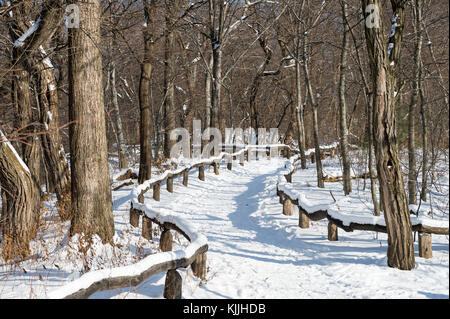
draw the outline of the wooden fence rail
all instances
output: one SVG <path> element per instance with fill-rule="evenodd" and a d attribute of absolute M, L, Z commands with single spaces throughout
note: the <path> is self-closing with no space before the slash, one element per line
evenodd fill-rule
<path fill-rule="evenodd" d="M 297 169 L 296 164 L 298 160 L 298 156 L 293 156 L 286 165 L 286 169 L 283 173 L 285 181 L 279 180 L 277 187 L 277 194 L 280 199 L 280 203 L 283 204 L 283 215 L 292 215 L 292 205 L 297 205 L 299 212 L 299 228 L 309 228 L 309 220 L 317 221 L 319 220 L 328 219 L 328 240 L 333 241 L 338 240 L 337 228 L 340 228 L 347 232 L 351 232 L 355 230 L 371 231 L 387 233 L 386 225 L 378 223 L 366 223 L 358 221 L 344 221 L 326 209 L 318 209 L 315 211 L 308 211 L 303 207 L 297 192 L 297 196 L 293 195 L 288 186 L 292 181 L 292 176 Z M 412 224 L 412 232 L 419 232 L 419 256 L 425 258 L 432 258 L 432 253 L 431 234 L 445 235 L 449 235 L 449 226 L 442 226 L 428 225 L 415 220 Z"/>
<path fill-rule="evenodd" d="M 175 216 L 162 214 L 153 210 L 149 205 L 144 203 L 144 195 L 148 190 L 153 189 L 153 199 L 159 202 L 161 184 L 165 182 L 168 191 L 173 193 L 173 179 L 183 175 L 183 185 L 188 187 L 188 177 L 191 170 L 199 168 L 199 180 L 205 181 L 204 166 L 213 166 L 215 174 L 219 174 L 219 163 L 224 159 L 228 159 L 227 169 L 232 170 L 232 161 L 239 157 L 240 165 L 244 165 L 244 160 L 250 161 L 248 150 L 259 150 L 269 155 L 271 147 L 279 147 L 283 150 L 288 149 L 287 145 L 277 144 L 264 146 L 249 145 L 238 151 L 233 147 L 234 154 L 223 152 L 218 156 L 203 160 L 184 168 L 165 172 L 159 177 L 146 181 L 142 184 L 134 187 L 131 192 L 130 224 L 135 227 L 139 227 L 139 222 L 142 218 L 142 236 L 147 239 L 153 239 L 152 224 L 154 223 L 160 226 L 162 230 L 160 241 L 160 253 L 148 256 L 135 264 L 116 268 L 91 271 L 70 283 L 57 289 L 49 294 L 50 298 L 78 299 L 87 298 L 97 292 L 114 289 L 137 286 L 152 276 L 162 272 L 167 272 L 163 296 L 168 299 L 181 299 L 182 279 L 177 270 L 191 266 L 194 276 L 205 280 L 208 244 L 205 236 L 197 233 L 194 226 L 187 221 Z M 172 252 L 172 240 L 171 230 L 179 233 L 187 239 L 190 243 L 185 249 Z M 134 184 L 130 179 L 114 189 Z M 130 175 L 130 170 L 126 174 Z"/>

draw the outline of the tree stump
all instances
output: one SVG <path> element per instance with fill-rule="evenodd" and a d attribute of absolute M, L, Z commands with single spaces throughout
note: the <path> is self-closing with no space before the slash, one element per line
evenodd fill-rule
<path fill-rule="evenodd" d="M 160 183 L 156 183 L 155 185 L 154 183 L 153 190 L 153 196 L 154 200 L 159 201 L 160 201 Z"/>
<path fill-rule="evenodd" d="M 328 240 L 331 241 L 338 241 L 338 229 L 336 225 L 331 222 L 329 222 L 328 225 Z"/>
<path fill-rule="evenodd" d="M 164 292 L 163 294 L 164 298 L 169 299 L 181 299 L 182 295 L 182 278 L 180 274 L 175 270 L 169 270 L 167 273 L 165 281 Z"/>
<path fill-rule="evenodd" d="M 293 214 L 292 211 L 292 202 L 290 198 L 286 196 L 286 197 L 283 204 L 283 214 L 287 216 L 291 216 Z"/>
<path fill-rule="evenodd" d="M 172 247 L 173 239 L 172 235 L 169 229 L 164 229 L 161 235 L 160 242 L 160 248 L 162 252 L 172 251 Z"/>
<path fill-rule="evenodd" d="M 188 181 L 189 171 L 187 170 L 186 169 L 183 173 L 183 185 L 187 187 L 188 185 Z"/>
<path fill-rule="evenodd" d="M 432 258 L 432 237 L 430 233 L 425 233 L 419 232 L 419 257 L 425 258 L 427 259 Z"/>
<path fill-rule="evenodd" d="M 199 173 L 198 177 L 201 181 L 205 181 L 205 177 L 204 168 L 205 167 L 201 166 L 199 168 Z"/>
<path fill-rule="evenodd" d="M 139 225 L 140 212 L 137 210 L 132 208 L 131 210 L 130 208 L 130 224 L 134 227 L 138 227 Z"/>
<path fill-rule="evenodd" d="M 193 275 L 196 276 L 196 277 L 204 280 L 206 277 L 206 262 L 207 258 L 206 257 L 206 253 L 202 253 L 204 254 L 199 255 L 196 259 L 191 265 L 192 271 L 193 271 Z"/>
<path fill-rule="evenodd" d="M 305 229 L 309 228 L 310 224 L 309 223 L 309 218 L 304 210 L 299 205 L 299 227 L 303 229 Z"/>
<path fill-rule="evenodd" d="M 166 184 L 167 190 L 169 193 L 173 193 L 173 177 L 171 176 L 169 177 L 168 178 Z"/>
<path fill-rule="evenodd" d="M 213 165 L 215 175 L 219 175 L 219 166 L 217 162 L 214 162 Z"/>
<path fill-rule="evenodd" d="M 142 221 L 142 235 L 145 239 L 150 240 L 152 240 L 152 223 L 151 219 L 146 216 L 143 216 Z"/>

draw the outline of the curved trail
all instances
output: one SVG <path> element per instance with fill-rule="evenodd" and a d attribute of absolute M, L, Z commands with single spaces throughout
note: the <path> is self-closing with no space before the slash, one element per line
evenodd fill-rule
<path fill-rule="evenodd" d="M 274 159 L 270 161 L 254 161 L 242 167 L 235 162 L 232 171 L 228 171 L 222 163 L 219 176 L 214 175 L 212 168 L 206 171 L 206 182 L 197 179 L 197 172 L 190 172 L 188 188 L 181 186 L 181 179 L 174 181 L 174 194 L 167 193 L 165 186 L 161 186 L 161 203 L 151 199 L 151 191 L 146 194 L 146 201 L 156 209 L 169 212 L 191 220 L 208 239 L 209 249 L 207 256 L 208 273 L 205 281 L 201 282 L 192 275 L 190 268 L 180 272 L 183 279 L 183 298 L 405 298 L 448 297 L 448 284 L 442 283 L 442 271 L 435 275 L 429 272 L 436 271 L 436 265 L 448 266 L 448 243 L 436 244 L 435 254 L 442 257 L 426 260 L 417 258 L 418 267 L 412 272 L 403 272 L 388 268 L 386 264 L 386 238 L 380 233 L 377 240 L 372 232 L 339 233 L 339 242 L 327 242 L 327 221 L 312 222 L 310 229 L 299 229 L 296 208 L 293 216 L 284 216 L 276 194 L 276 182 L 285 160 Z M 93 298 L 162 298 L 165 275 L 159 274 L 137 287 L 98 293 Z M 124 221 L 128 218 L 129 202 L 123 199 L 130 192 L 128 188 L 115 193 L 115 210 L 122 212 Z M 448 280 L 448 268 L 446 274 Z"/>

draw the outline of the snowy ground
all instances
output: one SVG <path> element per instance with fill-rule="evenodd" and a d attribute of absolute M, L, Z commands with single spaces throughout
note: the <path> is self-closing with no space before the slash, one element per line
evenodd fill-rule
<path fill-rule="evenodd" d="M 193 276 L 190 269 L 182 270 L 183 298 L 449 298 L 449 245 L 448 236 L 433 235 L 433 258 L 427 260 L 418 257 L 416 244 L 416 268 L 411 271 L 399 271 L 386 266 L 387 235 L 361 231 L 349 233 L 339 230 L 339 242 L 327 241 L 327 221 L 312 222 L 310 229 L 299 229 L 297 210 L 292 216 L 282 216 L 282 207 L 276 195 L 276 183 L 284 165 L 284 160 L 254 161 L 242 167 L 235 163 L 231 172 L 222 164 L 219 177 L 211 169 L 207 171 L 205 183 L 198 180 L 196 171 L 191 171 L 188 188 L 182 186 L 181 179 L 174 182 L 174 193 L 170 194 L 162 186 L 161 191 L 161 202 L 152 201 L 150 190 L 145 200 L 156 209 L 178 215 L 193 222 L 208 239 L 209 245 L 206 280 L 201 281 Z M 51 290 L 76 277 L 83 271 L 83 264 L 66 261 L 68 248 L 55 244 L 47 260 L 40 255 L 35 259 L 39 262 L 25 262 L 18 265 L 3 265 L 0 269 L 0 298 L 43 298 Z M 139 235 L 140 229 L 129 226 L 128 219 L 130 193 L 131 187 L 127 187 L 113 193 L 117 243 L 128 244 L 127 249 L 110 248 L 104 256 L 110 256 L 128 250 L 116 263 L 133 263 L 133 252 L 143 256 L 157 251 L 158 237 L 152 242 L 145 242 Z M 165 275 L 162 273 L 149 279 L 138 287 L 96 293 L 92 298 L 162 298 Z M 315 184 L 315 167 L 310 165 L 310 169 L 296 173 L 292 181 L 298 188 Z M 355 181 L 354 194 L 362 201 L 370 200 L 370 193 L 362 191 L 361 181 Z M 331 175 L 338 174 L 338 165 L 336 161 L 324 161 L 325 174 Z M 102 267 L 102 262 L 92 255 L 88 264 L 94 269 Z M 326 187 L 335 188 L 334 195 L 339 196 L 340 183 L 327 183 Z M 115 264 L 112 257 L 105 264 Z M 443 218 L 448 218 L 448 204 L 446 214 Z M 185 243 L 180 239 L 177 245 Z"/>

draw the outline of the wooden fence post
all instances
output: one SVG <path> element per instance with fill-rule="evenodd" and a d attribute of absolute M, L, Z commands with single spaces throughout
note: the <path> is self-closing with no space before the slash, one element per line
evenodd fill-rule
<path fill-rule="evenodd" d="M 155 184 L 154 183 L 153 190 L 153 196 L 154 200 L 159 201 L 160 201 L 160 184 L 159 182 Z"/>
<path fill-rule="evenodd" d="M 232 158 L 230 158 L 229 162 L 227 164 L 227 168 L 228 170 L 232 170 Z"/>
<path fill-rule="evenodd" d="M 187 170 L 183 171 L 183 185 L 187 187 L 188 185 L 188 180 L 189 172 L 190 171 Z"/>
<path fill-rule="evenodd" d="M 171 176 L 170 175 L 167 179 L 166 185 L 167 189 L 168 192 L 173 193 L 173 177 Z"/>
<path fill-rule="evenodd" d="M 298 205 L 299 213 L 299 227 L 303 229 L 309 228 L 309 218 L 304 210 L 299 206 Z"/>
<path fill-rule="evenodd" d="M 152 223 L 151 219 L 144 215 L 142 219 L 142 236 L 146 239 L 148 240 L 152 240 Z"/>
<path fill-rule="evenodd" d="M 328 224 L 328 240 L 331 241 L 338 241 L 338 230 L 337 226 L 330 221 Z"/>
<path fill-rule="evenodd" d="M 283 209 L 283 214 L 287 216 L 291 216 L 293 214 L 292 211 L 292 202 L 291 200 L 287 195 L 285 199 L 284 198 Z"/>
<path fill-rule="evenodd" d="M 199 166 L 199 173 L 198 177 L 201 181 L 205 181 L 205 176 L 204 169 L 203 165 L 201 166 Z"/>
<path fill-rule="evenodd" d="M 139 225 L 140 211 L 132 208 L 130 210 L 130 224 L 134 227 L 138 227 Z"/>
<path fill-rule="evenodd" d="M 286 175 L 285 174 L 285 178 L 288 183 L 292 183 L 292 172 Z"/>
<path fill-rule="evenodd" d="M 171 251 L 172 249 L 173 238 L 171 233 L 169 229 L 164 229 L 161 235 L 160 240 L 160 250 L 164 252 Z"/>
<path fill-rule="evenodd" d="M 425 258 L 427 259 L 432 258 L 432 237 L 430 233 L 427 233 L 419 232 L 419 257 Z"/>
<path fill-rule="evenodd" d="M 219 175 L 219 166 L 217 162 L 214 162 L 213 165 L 215 175 Z"/>
<path fill-rule="evenodd" d="M 182 295 L 182 278 L 180 274 L 174 269 L 168 271 L 166 276 L 164 290 L 163 296 L 167 299 L 181 299 Z"/>
<path fill-rule="evenodd" d="M 196 259 L 191 265 L 191 268 L 193 272 L 193 275 L 197 277 L 197 278 L 204 279 L 206 278 L 206 270 L 207 270 L 206 266 L 206 262 L 207 258 L 206 257 L 206 253 L 202 253 L 204 254 L 199 255 Z"/>

